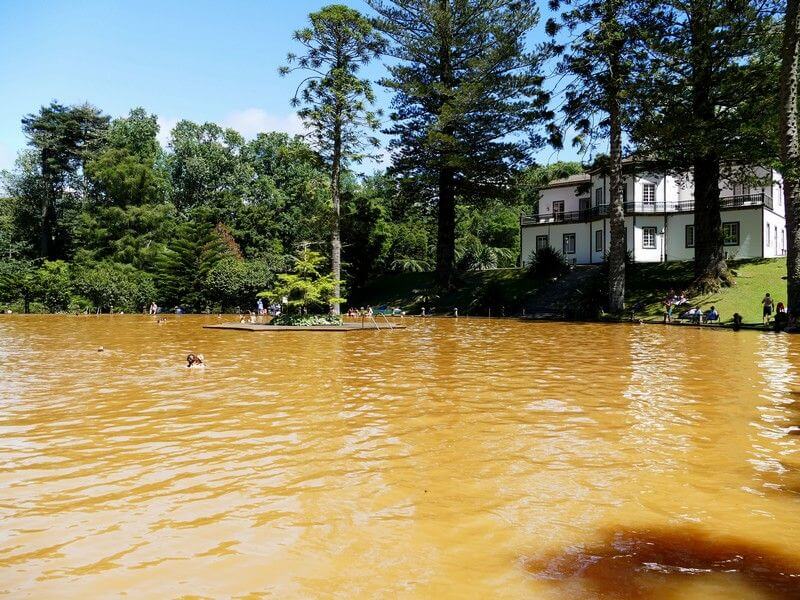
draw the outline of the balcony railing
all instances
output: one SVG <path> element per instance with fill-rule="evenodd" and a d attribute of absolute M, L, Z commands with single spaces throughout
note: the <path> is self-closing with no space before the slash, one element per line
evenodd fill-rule
<path fill-rule="evenodd" d="M 562 223 L 585 222 L 608 216 L 609 205 L 605 204 L 582 210 L 567 212 L 559 212 L 521 217 L 521 225 L 531 225 L 545 223 Z M 628 202 L 624 204 L 625 215 L 660 214 L 690 212 L 694 211 L 694 200 L 689 201 L 647 202 Z M 720 198 L 720 209 L 733 209 L 746 207 L 765 206 L 772 209 L 773 205 L 772 198 L 768 195 L 761 193 L 755 194 L 724 197 Z"/>

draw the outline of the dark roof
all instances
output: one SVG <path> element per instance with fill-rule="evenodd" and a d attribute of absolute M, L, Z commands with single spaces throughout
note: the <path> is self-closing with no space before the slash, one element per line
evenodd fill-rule
<path fill-rule="evenodd" d="M 564 187 L 570 187 L 589 182 L 591 178 L 590 173 L 579 173 L 581 174 L 571 175 L 567 177 L 554 180 L 541 189 L 546 189 Z"/>

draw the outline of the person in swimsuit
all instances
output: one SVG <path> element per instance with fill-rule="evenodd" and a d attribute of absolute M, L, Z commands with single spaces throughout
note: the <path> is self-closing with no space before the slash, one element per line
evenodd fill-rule
<path fill-rule="evenodd" d="M 773 300 L 770 295 L 770 293 L 766 293 L 765 297 L 763 298 L 761 302 L 763 306 L 763 313 L 762 311 L 764 325 L 769 325 L 771 316 L 773 311 Z"/>

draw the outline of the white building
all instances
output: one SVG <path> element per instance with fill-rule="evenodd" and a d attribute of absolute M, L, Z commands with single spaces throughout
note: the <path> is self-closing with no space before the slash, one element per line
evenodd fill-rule
<path fill-rule="evenodd" d="M 552 182 L 541 191 L 538 214 L 520 217 L 522 263 L 526 265 L 535 249 L 548 245 L 563 252 L 568 261 L 577 264 L 602 263 L 609 248 L 610 235 L 608 211 L 609 181 L 608 175 L 596 170 Z M 694 258 L 694 205 L 693 184 L 690 176 L 637 171 L 634 161 L 625 160 L 623 190 L 627 248 L 635 262 L 656 262 L 690 260 Z M 731 183 L 733 179 L 721 181 L 721 212 L 726 254 L 728 258 L 776 257 L 785 255 L 787 246 L 781 178 L 777 171 L 758 167 L 754 171 L 758 182 L 754 184 Z"/>

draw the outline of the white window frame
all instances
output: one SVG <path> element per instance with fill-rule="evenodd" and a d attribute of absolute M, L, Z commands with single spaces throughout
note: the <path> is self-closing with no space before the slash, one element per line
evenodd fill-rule
<path fill-rule="evenodd" d="M 604 235 L 605 231 L 602 229 L 596 229 L 594 237 L 594 252 L 602 252 L 604 249 Z"/>
<path fill-rule="evenodd" d="M 657 249 L 657 227 L 642 227 L 642 249 Z M 646 242 L 649 235 L 652 235 L 652 245 L 650 245 Z"/>
<path fill-rule="evenodd" d="M 571 254 L 576 254 L 576 233 L 564 233 L 562 239 L 562 247 L 564 255 Z M 568 240 L 571 240 L 571 251 L 567 243 Z"/>
<path fill-rule="evenodd" d="M 724 246 L 736 246 L 740 245 L 740 221 L 733 221 L 731 222 L 723 222 L 722 225 L 723 242 Z M 727 242 L 726 228 L 730 230 L 731 233 L 735 231 L 735 242 Z"/>
<path fill-rule="evenodd" d="M 535 248 L 537 251 L 549 246 L 549 235 L 537 235 L 535 239 Z M 540 243 L 543 239 L 544 243 L 542 246 Z"/>
<path fill-rule="evenodd" d="M 769 224 L 767 224 L 766 227 L 766 247 L 770 247 L 771 245 L 771 228 Z"/>
<path fill-rule="evenodd" d="M 605 190 L 601 187 L 595 189 L 595 205 L 598 206 L 602 206 L 605 204 L 603 200 L 604 200 L 604 196 L 603 191 Z"/>
<path fill-rule="evenodd" d="M 695 248 L 695 228 L 694 224 L 687 224 L 685 227 L 685 248 Z M 689 235 L 691 231 L 691 236 Z M 690 242 L 691 237 L 691 244 Z"/>
<path fill-rule="evenodd" d="M 642 193 L 642 203 L 646 205 L 654 205 L 656 200 L 656 185 L 652 183 L 644 183 Z"/>
<path fill-rule="evenodd" d="M 563 219 L 564 212 L 564 208 L 565 204 L 563 200 L 557 200 L 552 202 L 552 209 L 554 220 L 559 220 L 559 217 L 556 215 L 560 215 L 560 218 Z M 558 206 L 558 211 L 557 209 Z"/>

